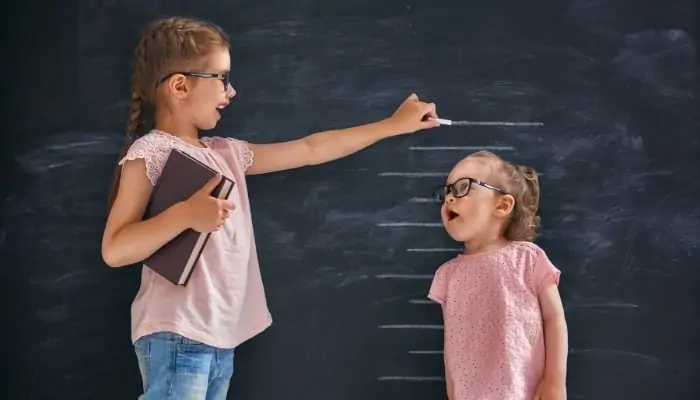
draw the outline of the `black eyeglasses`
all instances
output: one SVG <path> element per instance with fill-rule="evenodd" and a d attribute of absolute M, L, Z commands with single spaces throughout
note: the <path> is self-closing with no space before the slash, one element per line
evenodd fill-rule
<path fill-rule="evenodd" d="M 229 73 L 210 73 L 188 72 L 174 72 L 169 74 L 160 80 L 158 84 L 160 84 L 164 82 L 171 77 L 176 74 L 180 74 L 185 76 L 202 78 L 209 79 L 217 79 L 221 80 L 224 86 L 224 90 L 228 90 L 231 85 L 230 82 Z"/>
<path fill-rule="evenodd" d="M 505 191 L 482 181 L 471 178 L 461 178 L 451 184 L 442 185 L 436 188 L 434 192 L 433 197 L 437 202 L 442 203 L 444 202 L 448 194 L 452 194 L 455 198 L 459 198 L 467 196 L 471 190 L 472 184 L 476 184 L 503 194 L 508 194 Z"/>

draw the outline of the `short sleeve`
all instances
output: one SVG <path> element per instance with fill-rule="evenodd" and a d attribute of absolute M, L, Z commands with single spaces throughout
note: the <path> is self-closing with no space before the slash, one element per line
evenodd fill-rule
<path fill-rule="evenodd" d="M 447 265 L 442 265 L 436 272 L 434 277 L 427 297 L 432 300 L 440 304 L 440 305 L 444 305 L 446 302 L 448 287 Z"/>
<path fill-rule="evenodd" d="M 253 152 L 249 147 L 247 142 L 239 139 L 227 138 L 227 140 L 233 151 L 244 172 L 253 164 L 254 156 Z"/>
<path fill-rule="evenodd" d="M 533 292 L 537 295 L 545 283 L 552 282 L 556 285 L 559 286 L 561 272 L 552 263 L 544 251 L 539 249 L 535 258 L 532 270 L 531 281 Z"/>
<path fill-rule="evenodd" d="M 170 154 L 174 145 L 173 139 L 160 135 L 148 134 L 134 141 L 134 142 L 127 151 L 126 155 L 119 161 L 119 165 L 123 165 L 125 162 L 140 159 L 145 160 L 146 170 L 146 174 L 151 184 L 155 185 Z"/>
<path fill-rule="evenodd" d="M 208 137 L 201 139 L 214 148 L 218 148 L 227 147 L 231 150 L 235 157 L 236 162 L 239 164 L 243 171 L 245 171 L 253 164 L 254 156 L 253 151 L 248 147 L 248 142 L 238 139 L 226 137 Z"/>

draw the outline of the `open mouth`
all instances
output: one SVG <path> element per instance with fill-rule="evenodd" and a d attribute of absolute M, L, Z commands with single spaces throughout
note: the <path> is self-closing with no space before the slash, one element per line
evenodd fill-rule
<path fill-rule="evenodd" d="M 451 221 L 459 217 L 459 214 L 452 210 L 448 210 L 447 213 L 447 220 L 450 221 Z"/>

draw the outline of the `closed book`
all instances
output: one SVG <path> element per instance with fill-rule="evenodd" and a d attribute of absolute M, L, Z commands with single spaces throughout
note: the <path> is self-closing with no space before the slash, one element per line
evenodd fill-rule
<path fill-rule="evenodd" d="M 159 214 L 174 205 L 188 199 L 199 190 L 212 178 L 217 174 L 215 170 L 177 149 L 173 149 L 170 154 L 155 186 L 144 214 L 144 220 Z M 188 228 L 143 261 L 143 264 L 174 284 L 186 286 L 196 264 L 199 259 L 211 233 L 201 233 Z M 236 183 L 223 175 L 221 181 L 212 192 L 210 196 L 221 199 L 227 199 Z"/>

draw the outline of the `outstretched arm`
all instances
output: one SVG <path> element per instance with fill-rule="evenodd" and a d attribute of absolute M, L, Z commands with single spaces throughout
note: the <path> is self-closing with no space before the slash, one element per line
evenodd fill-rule
<path fill-rule="evenodd" d="M 372 145 L 385 138 L 408 133 L 437 126 L 435 104 L 421 102 L 415 94 L 408 97 L 391 117 L 381 121 L 344 129 L 333 130 L 316 133 L 300 139 L 286 142 L 267 144 L 247 144 L 254 155 L 254 163 L 247 169 L 246 174 L 261 174 L 320 164 L 343 158 Z"/>

